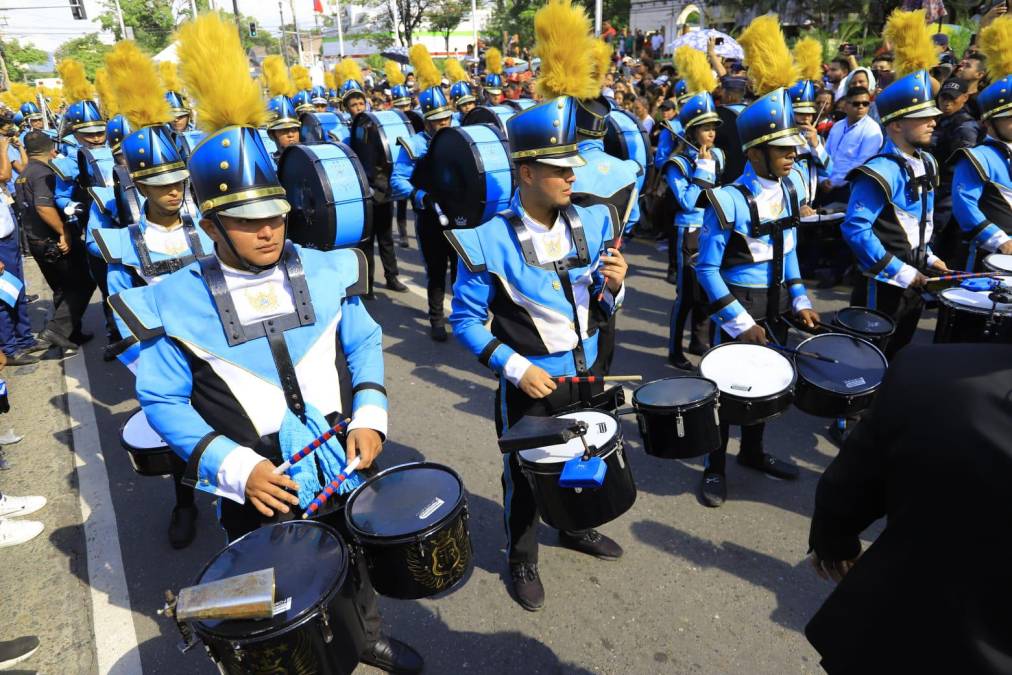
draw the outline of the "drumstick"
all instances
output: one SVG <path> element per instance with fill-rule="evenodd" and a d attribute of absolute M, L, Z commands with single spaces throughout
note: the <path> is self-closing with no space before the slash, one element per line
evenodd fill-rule
<path fill-rule="evenodd" d="M 329 483 L 313 500 L 308 506 L 303 514 L 302 518 L 307 519 L 323 506 L 329 497 L 333 496 L 337 491 L 340 485 L 352 475 L 359 464 L 362 457 L 358 456 L 346 465 L 344 470 Z"/>
<path fill-rule="evenodd" d="M 829 363 L 838 364 L 839 360 L 815 352 L 805 351 L 795 349 L 787 347 L 774 343 L 767 343 L 766 346 L 793 355 L 811 358 Z"/>
<path fill-rule="evenodd" d="M 350 419 L 345 419 L 322 434 L 293 455 L 291 459 L 284 462 L 273 470 L 274 475 L 279 475 L 285 473 L 292 465 L 296 464 L 329 440 L 335 435 L 346 428 L 350 422 Z"/>
<path fill-rule="evenodd" d="M 554 378 L 557 383 L 569 383 L 573 384 L 580 383 L 613 382 L 637 382 L 642 381 L 642 375 L 611 375 L 607 376 L 566 376 Z"/>
<path fill-rule="evenodd" d="M 927 282 L 928 284 L 952 282 L 978 278 L 991 278 L 1002 275 L 997 272 L 965 273 L 959 273 L 947 274 L 929 278 Z"/>
<path fill-rule="evenodd" d="M 619 250 L 621 249 L 622 241 L 622 236 L 621 234 L 614 240 L 612 248 Z M 603 283 L 602 288 L 596 300 L 599 302 L 603 301 L 604 291 L 607 285 L 607 278 L 605 278 Z"/>

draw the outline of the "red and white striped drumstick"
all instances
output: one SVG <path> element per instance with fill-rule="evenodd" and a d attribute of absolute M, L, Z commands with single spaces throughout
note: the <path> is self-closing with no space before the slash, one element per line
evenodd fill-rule
<path fill-rule="evenodd" d="M 350 422 L 350 419 L 345 419 L 322 434 L 310 443 L 293 455 L 291 459 L 284 462 L 273 470 L 274 475 L 279 475 L 285 473 L 292 465 L 296 464 L 329 440 L 338 433 L 346 428 Z"/>
<path fill-rule="evenodd" d="M 348 463 L 348 464 L 342 472 L 329 483 L 313 500 L 308 506 L 302 517 L 304 519 L 308 518 L 314 514 L 326 503 L 327 499 L 337 493 L 339 486 L 350 477 L 360 463 L 360 455 Z"/>
<path fill-rule="evenodd" d="M 960 281 L 969 279 L 1002 276 L 1002 274 L 998 272 L 964 273 L 956 273 L 931 277 L 928 279 L 928 283 L 934 283 L 954 281 Z"/>
<path fill-rule="evenodd" d="M 620 234 L 615 240 L 612 247 L 609 247 L 620 251 L 622 242 L 622 235 Z M 602 288 L 597 298 L 598 303 L 602 301 L 604 296 L 604 291 L 607 285 L 607 278 L 605 278 L 603 283 Z"/>
<path fill-rule="evenodd" d="M 564 376 L 554 378 L 557 383 L 585 383 L 608 382 L 637 382 L 642 381 L 642 375 L 611 375 L 607 376 Z"/>

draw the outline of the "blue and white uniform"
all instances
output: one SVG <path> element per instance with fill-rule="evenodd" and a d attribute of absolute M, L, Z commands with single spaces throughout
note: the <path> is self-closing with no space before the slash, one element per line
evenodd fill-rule
<path fill-rule="evenodd" d="M 965 148 L 957 151 L 952 189 L 953 213 L 961 229 L 970 239 L 966 270 L 981 271 L 983 258 L 1010 240 L 1012 232 L 1012 155 L 1012 144 L 1005 143 L 988 136 L 983 143 L 973 148 Z"/>

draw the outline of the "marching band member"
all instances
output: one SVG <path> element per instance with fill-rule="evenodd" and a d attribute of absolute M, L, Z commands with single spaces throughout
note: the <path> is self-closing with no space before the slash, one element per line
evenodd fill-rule
<path fill-rule="evenodd" d="M 471 85 L 469 76 L 457 59 L 446 59 L 446 75 L 452 83 L 450 90 L 450 98 L 454 108 L 454 120 L 457 125 L 461 124 L 464 117 L 476 107 L 477 100 Z"/>
<path fill-rule="evenodd" d="M 970 237 L 969 252 L 966 269 L 972 271 L 982 271 L 982 260 L 987 253 L 1012 254 L 1012 158 L 1012 98 L 1008 95 L 1012 88 L 1012 18 L 1003 15 L 982 31 L 979 46 L 985 56 L 989 74 L 995 81 L 978 94 L 977 101 L 982 111 L 981 119 L 988 136 L 975 148 L 960 150 L 956 157 L 952 190 L 954 214 L 962 230 Z"/>
<path fill-rule="evenodd" d="M 315 112 L 316 108 L 312 102 L 312 92 L 311 94 L 312 82 L 308 69 L 298 63 L 291 67 L 290 71 L 296 87 L 296 92 L 292 99 L 296 112 L 300 115 L 307 112 Z"/>
<path fill-rule="evenodd" d="M 276 148 L 273 158 L 276 166 L 282 151 L 291 145 L 299 143 L 301 124 L 290 97 L 295 91 L 295 85 L 280 55 L 269 55 L 263 60 L 262 71 L 270 98 L 267 105 L 268 111 L 268 120 L 266 126 L 268 136 L 274 141 Z"/>
<path fill-rule="evenodd" d="M 747 161 L 742 174 L 730 184 L 704 191 L 709 204 L 705 212 L 696 271 L 698 282 L 708 297 L 716 326 L 715 343 L 733 340 L 764 345 L 771 337 L 783 345 L 788 328 L 781 315 L 791 310 L 808 327 L 818 320 L 800 277 L 796 249 L 798 220 L 801 202 L 806 195 L 805 178 L 793 169 L 797 147 L 805 143 L 796 126 L 790 99 L 785 88 L 798 78 L 775 15 L 765 15 L 754 20 L 739 39 L 746 53 L 754 90 L 762 96 L 737 116 L 737 129 Z M 738 463 L 780 479 L 796 479 L 799 471 L 794 464 L 768 454 L 763 447 L 764 423 L 742 427 Z M 722 447 L 706 458 L 699 497 L 705 506 L 720 507 L 726 499 L 725 467 L 729 425 L 721 422 Z"/>
<path fill-rule="evenodd" d="M 445 324 L 444 299 L 448 273 L 452 284 L 457 274 L 456 254 L 443 235 L 443 227 L 440 222 L 438 208 L 425 191 L 416 189 L 410 181 L 417 162 L 426 154 L 432 137 L 437 131 L 450 125 L 452 110 L 440 86 L 441 77 L 424 44 L 415 44 L 409 54 L 421 91 L 418 98 L 425 123 L 425 130 L 399 142 L 401 146 L 395 162 L 390 180 L 392 199 L 409 198 L 416 215 L 416 231 L 426 268 L 428 312 L 431 338 L 438 342 L 445 342 L 448 337 Z"/>
<path fill-rule="evenodd" d="M 411 91 L 405 84 L 405 76 L 399 64 L 388 59 L 385 63 L 385 69 L 391 89 L 392 107 L 406 114 L 412 110 L 413 104 Z M 407 229 L 407 199 L 397 199 L 395 215 L 398 233 L 398 245 L 403 248 L 409 248 Z"/>
<path fill-rule="evenodd" d="M 807 179 L 807 193 L 802 216 L 814 213 L 812 206 L 815 202 L 817 187 L 820 180 L 828 180 L 831 171 L 832 161 L 815 127 L 815 122 L 819 112 L 815 101 L 817 81 L 821 78 L 822 44 L 813 38 L 807 37 L 798 41 L 794 48 L 794 57 L 802 72 L 802 77 L 787 90 L 791 99 L 796 125 L 807 142 L 799 148 L 795 162 L 800 168 L 804 168 Z"/>
<path fill-rule="evenodd" d="M 514 116 L 507 123 L 511 155 L 516 165 L 519 187 L 508 210 L 477 228 L 448 230 L 447 237 L 461 256 L 451 318 L 456 336 L 499 377 L 495 415 L 499 436 L 525 415 L 549 415 L 577 401 L 590 399 L 593 384 L 555 384 L 555 377 L 602 374 L 597 330 L 622 303 L 627 265 L 620 251 L 610 247 L 621 232 L 621 222 L 614 220 L 611 209 L 601 203 L 585 208 L 571 204 L 575 167 L 585 165 L 578 152 L 578 102 L 573 96 L 555 96 L 559 91 L 584 92 L 587 98 L 599 92 L 587 54 L 593 49 L 589 20 L 583 10 L 570 6 L 570 0 L 552 0 L 535 15 L 538 54 L 544 58 L 537 88 L 545 101 Z M 536 611 L 543 607 L 545 594 L 538 570 L 537 511 L 530 484 L 522 473 L 515 452 L 504 457 L 503 484 L 508 560 L 515 599 L 525 610 Z M 558 533 L 563 546 L 604 559 L 616 559 L 623 553 L 620 545 L 594 530 Z M 486 328 L 491 309 L 491 327 Z"/>
<path fill-rule="evenodd" d="M 367 100 L 363 86 L 363 77 L 360 67 L 353 59 L 345 58 L 335 66 L 334 72 L 339 85 L 339 94 L 343 110 L 353 117 L 367 109 Z"/>
<path fill-rule="evenodd" d="M 932 212 L 938 169 L 936 160 L 923 149 L 929 146 L 936 119 L 942 112 L 935 106 L 931 79 L 926 69 L 907 71 L 913 55 L 905 58 L 904 45 L 920 37 L 927 45 L 920 63 L 932 64 L 935 58 L 922 13 L 894 11 L 887 23 L 885 35 L 903 34 L 908 41 L 896 40 L 898 79 L 883 90 L 875 100 L 887 138 L 878 154 L 850 173 L 851 191 L 847 212 L 840 229 L 863 273 L 852 291 L 851 304 L 867 306 L 889 314 L 897 325 L 884 350 L 889 359 L 912 339 L 922 312 L 924 303 L 920 292 L 927 280 L 925 273 L 930 269 L 942 272 L 947 270 L 946 264 L 934 255 L 929 244 L 933 232 Z"/>
<path fill-rule="evenodd" d="M 748 79 L 739 73 L 723 75 L 720 79 L 720 97 L 721 103 L 717 107 L 717 113 L 722 122 L 718 130 L 715 146 L 719 148 L 724 152 L 727 164 L 725 168 L 725 175 L 727 179 L 734 179 L 741 175 L 746 161 L 745 155 L 741 148 L 742 143 L 737 130 L 737 119 L 746 107 L 746 94 L 748 86 Z"/>
<path fill-rule="evenodd" d="M 266 523 L 298 514 L 320 489 L 320 476 L 329 481 L 356 455 L 366 470 L 380 453 L 387 426 L 380 329 L 356 296 L 363 291 L 365 265 L 360 252 L 349 250 L 322 252 L 302 248 L 285 240 L 285 217 L 290 208 L 257 129 L 266 116 L 258 85 L 251 79 L 235 25 L 210 12 L 180 27 L 178 47 L 184 83 L 197 101 L 198 122 L 208 135 L 191 156 L 189 168 L 195 196 L 201 208 L 201 226 L 214 243 L 213 252 L 155 284 L 129 289 L 112 298 L 117 312 L 141 342 L 136 385 L 138 398 L 152 427 L 186 463 L 185 483 L 218 496 L 221 521 L 230 541 Z M 414 673 L 422 669 L 421 657 L 407 645 L 382 636 L 374 592 L 366 581 L 356 596 L 370 644 L 359 660 L 387 671 Z M 352 418 L 345 443 L 333 439 L 291 468 L 292 477 L 274 474 L 274 467 L 345 415 Z M 354 473 L 341 487 L 360 485 L 362 478 Z"/>
<path fill-rule="evenodd" d="M 170 61 L 161 61 L 159 65 L 159 75 L 162 87 L 165 91 L 165 98 L 171 110 L 170 128 L 176 135 L 192 129 L 192 112 L 186 100 L 185 96 L 181 93 L 182 87 L 179 81 L 176 64 Z"/>
<path fill-rule="evenodd" d="M 482 84 L 482 88 L 486 104 L 491 105 L 498 105 L 502 104 L 505 98 L 503 91 L 503 80 L 502 76 L 503 68 L 503 58 L 501 53 L 496 47 L 491 47 L 485 52 L 486 75 Z"/>

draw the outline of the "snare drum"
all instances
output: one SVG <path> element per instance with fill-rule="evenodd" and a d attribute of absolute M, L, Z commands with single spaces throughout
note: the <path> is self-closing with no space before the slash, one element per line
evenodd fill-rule
<path fill-rule="evenodd" d="M 713 347 L 705 353 L 700 362 L 699 371 L 702 376 L 715 382 L 720 392 L 720 418 L 723 423 L 745 426 L 760 423 L 778 416 L 788 408 L 792 400 L 796 374 L 791 362 L 779 352 L 764 346 L 738 342 L 729 342 Z"/>
<path fill-rule="evenodd" d="M 605 152 L 620 159 L 636 161 L 644 171 L 637 180 L 637 188 L 641 194 L 645 180 L 649 171 L 653 165 L 653 156 L 650 150 L 649 136 L 640 123 L 631 113 L 623 109 L 612 109 L 606 117 L 606 131 L 604 139 L 604 146 Z"/>
<path fill-rule="evenodd" d="M 278 163 L 278 177 L 286 192 L 286 198 L 293 208 L 288 217 L 288 238 L 301 245 L 325 251 L 340 248 L 355 247 L 371 236 L 372 212 L 371 192 L 362 165 L 349 146 L 339 143 L 322 143 L 315 145 L 292 145 L 285 149 Z"/>
<path fill-rule="evenodd" d="M 974 291 L 958 287 L 944 289 L 938 296 L 938 316 L 934 338 L 935 343 L 981 342 L 1012 343 L 1012 304 L 992 301 L 989 291 Z M 1004 284 L 1012 284 L 1012 277 L 999 277 Z"/>
<path fill-rule="evenodd" d="M 458 474 L 448 467 L 428 462 L 419 462 L 389 468 L 369 479 L 352 493 L 345 506 L 346 523 L 357 548 L 361 550 L 369 570 L 369 577 L 378 593 L 394 598 L 413 599 L 433 596 L 450 590 L 463 580 L 474 564 L 467 522 L 468 516 L 464 486 Z"/>
<path fill-rule="evenodd" d="M 356 116 L 352 125 L 350 145 L 361 161 L 370 185 L 377 186 L 377 176 L 387 179 L 382 183 L 387 183 L 391 174 L 393 165 L 400 150 L 399 141 L 408 139 L 415 133 L 411 121 L 402 111 L 394 110 L 372 112 L 363 112 Z M 385 202 L 389 196 L 377 194 L 377 198 L 382 197 Z"/>
<path fill-rule="evenodd" d="M 519 451 L 518 458 L 521 469 L 531 484 L 541 518 L 546 524 L 560 530 L 573 531 L 591 528 L 614 520 L 630 509 L 636 498 L 636 489 L 630 466 L 624 452 L 621 429 L 618 419 L 613 415 L 602 410 L 590 409 L 559 415 L 560 418 L 581 420 L 589 424 L 585 439 L 595 456 L 602 458 L 607 467 L 603 485 L 595 489 L 560 487 L 559 480 L 566 462 L 584 454 L 584 445 L 578 437 L 562 444 Z"/>
<path fill-rule="evenodd" d="M 112 150 L 107 147 L 96 147 L 92 148 L 81 148 L 77 150 L 78 180 L 82 187 L 113 187 L 113 169 L 116 165 Z"/>
<path fill-rule="evenodd" d="M 635 410 L 640 434 L 647 454 L 662 458 L 681 459 L 700 456 L 719 449 L 721 442 L 719 428 L 718 406 L 719 390 L 713 381 L 693 376 L 684 376 L 661 379 L 641 385 L 633 392 L 632 405 Z"/>
<path fill-rule="evenodd" d="M 145 476 L 161 476 L 181 472 L 185 465 L 182 459 L 174 453 L 155 431 L 150 427 L 143 410 L 137 410 L 120 429 L 121 446 L 127 451 L 132 467 L 137 474 Z"/>
<path fill-rule="evenodd" d="M 275 572 L 275 615 L 270 619 L 204 620 L 193 622 L 194 631 L 221 672 L 226 674 L 271 673 L 318 673 L 322 675 L 347 675 L 354 671 L 359 662 L 359 655 L 367 645 L 361 616 L 356 607 L 354 575 L 350 573 L 351 561 L 348 548 L 332 528 L 312 521 L 291 521 L 259 528 L 234 541 L 211 560 L 197 578 L 197 585 L 270 568 Z"/>
<path fill-rule="evenodd" d="M 797 346 L 798 351 L 814 352 L 838 360 L 833 363 L 797 354 L 793 358 L 797 376 L 794 398 L 795 406 L 808 414 L 835 419 L 850 416 L 869 407 L 885 375 L 888 363 L 882 352 L 869 341 L 848 335 L 830 333 L 809 337 Z"/>
<path fill-rule="evenodd" d="M 895 330 L 895 322 L 888 314 L 866 307 L 853 306 L 838 310 L 831 323 L 847 332 L 856 334 L 882 349 Z"/>
<path fill-rule="evenodd" d="M 518 113 L 514 107 L 507 105 L 498 105 L 496 106 L 478 106 L 471 110 L 461 121 L 461 126 L 467 126 L 481 124 L 489 124 L 497 128 L 505 136 L 507 136 L 507 121 Z"/>
<path fill-rule="evenodd" d="M 333 112 L 308 112 L 302 114 L 299 119 L 301 123 L 300 130 L 300 142 L 304 144 L 318 144 L 332 142 L 348 143 L 351 135 L 348 125 L 343 119 Z"/>
<path fill-rule="evenodd" d="M 986 256 L 983 261 L 985 271 L 996 272 L 1002 274 L 1012 275 L 1012 255 L 1000 254 L 997 253 Z"/>
<path fill-rule="evenodd" d="M 441 129 L 431 141 L 428 152 L 420 161 L 412 177 L 418 187 L 430 193 L 441 206 L 453 227 L 475 227 L 487 221 L 500 211 L 508 207 L 515 185 L 514 167 L 505 135 L 493 126 L 482 124 Z"/>

